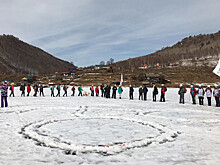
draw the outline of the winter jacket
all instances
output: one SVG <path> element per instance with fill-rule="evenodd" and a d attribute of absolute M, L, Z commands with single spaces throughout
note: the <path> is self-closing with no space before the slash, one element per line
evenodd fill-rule
<path fill-rule="evenodd" d="M 144 87 L 143 89 L 143 93 L 147 93 L 148 91 L 147 87 Z"/>
<path fill-rule="evenodd" d="M 129 89 L 130 93 L 133 93 L 134 91 L 133 87 L 130 87 Z"/>
<path fill-rule="evenodd" d="M 139 88 L 139 94 L 142 95 L 143 91 L 143 89 L 141 88 Z"/>
<path fill-rule="evenodd" d="M 49 89 L 53 92 L 54 92 L 54 88 L 56 87 L 53 86 Z"/>
<path fill-rule="evenodd" d="M 220 89 L 216 88 L 213 90 L 213 96 L 215 97 L 219 97 L 220 91 Z"/>
<path fill-rule="evenodd" d="M 112 89 L 114 94 L 115 92 L 116 94 L 117 88 L 115 85 Z"/>
<path fill-rule="evenodd" d="M 78 88 L 79 93 L 80 92 L 84 91 L 83 90 L 81 86 L 79 87 Z"/>
<path fill-rule="evenodd" d="M 161 89 L 161 94 L 165 94 L 165 93 L 167 90 L 167 88 L 163 86 Z"/>
<path fill-rule="evenodd" d="M 40 92 L 43 92 L 43 86 L 40 86 Z"/>
<path fill-rule="evenodd" d="M 94 87 L 93 86 L 89 88 L 91 89 L 89 90 L 94 91 Z"/>
<path fill-rule="evenodd" d="M 99 93 L 99 88 L 97 86 L 95 89 L 95 93 Z"/>
<path fill-rule="evenodd" d="M 29 93 L 31 91 L 31 87 L 29 86 L 27 86 L 27 92 Z"/>
<path fill-rule="evenodd" d="M 14 91 L 14 85 L 11 85 L 10 90 L 13 91 Z"/>
<path fill-rule="evenodd" d="M 178 94 L 180 95 L 181 94 L 185 94 L 187 90 L 185 90 L 187 89 L 183 86 L 179 88 Z"/>
<path fill-rule="evenodd" d="M 7 97 L 8 87 L 7 83 L 4 83 L 1 88 L 1 96 L 3 97 Z"/>
<path fill-rule="evenodd" d="M 60 91 L 60 85 L 58 85 L 57 88 L 58 91 Z"/>
<path fill-rule="evenodd" d="M 212 97 L 212 89 L 210 88 L 206 88 L 205 93 L 206 91 L 206 97 Z"/>
<path fill-rule="evenodd" d="M 199 98 L 200 97 L 204 97 L 205 92 L 203 88 L 198 88 L 197 93 Z"/>
<path fill-rule="evenodd" d="M 71 90 L 74 91 L 75 91 L 75 87 L 73 86 Z"/>
<path fill-rule="evenodd" d="M 158 94 L 158 90 L 156 86 L 154 86 L 153 89 L 153 94 L 157 94 L 156 95 Z"/>
<path fill-rule="evenodd" d="M 20 91 L 24 92 L 25 90 L 25 86 L 23 84 L 20 88 Z"/>
<path fill-rule="evenodd" d="M 193 86 L 190 91 L 190 93 L 192 96 L 196 96 L 197 92 L 197 91 Z"/>
<path fill-rule="evenodd" d="M 119 87 L 118 89 L 118 93 L 121 94 L 122 94 L 123 90 L 122 87 Z"/>

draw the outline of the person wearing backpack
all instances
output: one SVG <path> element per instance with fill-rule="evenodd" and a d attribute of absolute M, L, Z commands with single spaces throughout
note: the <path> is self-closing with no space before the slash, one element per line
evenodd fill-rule
<path fill-rule="evenodd" d="M 153 101 L 156 102 L 156 95 L 158 94 L 158 90 L 156 85 L 154 83 L 153 85 Z"/>
<path fill-rule="evenodd" d="M 78 96 L 82 96 L 82 92 L 83 90 L 81 86 L 79 86 L 78 89 L 79 93 Z"/>
<path fill-rule="evenodd" d="M 167 90 L 167 88 L 163 85 L 165 84 L 162 84 L 161 91 L 161 95 L 160 102 L 165 102 L 165 94 Z"/>
<path fill-rule="evenodd" d="M 186 89 L 181 83 L 180 86 L 178 93 L 180 95 L 180 99 L 179 103 L 185 104 L 183 103 L 185 103 L 184 96 L 187 90 Z"/>
<path fill-rule="evenodd" d="M 195 86 L 191 85 L 190 94 L 192 98 L 193 104 L 196 104 L 196 100 L 197 90 L 193 87 Z"/>
<path fill-rule="evenodd" d="M 71 90 L 72 90 L 72 95 L 70 96 L 74 96 L 75 94 L 75 87 L 73 86 Z"/>
<path fill-rule="evenodd" d="M 57 98 L 59 96 L 60 98 L 60 93 L 61 87 L 60 89 L 60 84 L 58 84 L 56 90 L 57 88 L 57 92 L 58 92 L 56 96 Z"/>
<path fill-rule="evenodd" d="M 205 90 L 206 94 L 206 95 L 208 102 L 208 106 L 211 106 L 211 100 L 212 94 L 212 90 L 209 84 Z"/>
<path fill-rule="evenodd" d="M 197 93 L 199 101 L 199 105 L 204 105 L 204 96 L 205 92 L 201 85 L 200 84 L 198 90 L 197 88 Z"/>
<path fill-rule="evenodd" d="M 20 87 L 21 94 L 21 98 L 22 96 L 25 97 L 25 85 L 23 83 Z"/>
<path fill-rule="evenodd" d="M 67 91 L 68 87 L 65 85 L 63 86 L 63 90 L 64 92 L 63 97 L 66 96 L 67 98 Z"/>
<path fill-rule="evenodd" d="M 50 87 L 51 93 L 51 97 L 55 97 L 54 93 L 54 89 L 55 89 L 54 85 Z"/>

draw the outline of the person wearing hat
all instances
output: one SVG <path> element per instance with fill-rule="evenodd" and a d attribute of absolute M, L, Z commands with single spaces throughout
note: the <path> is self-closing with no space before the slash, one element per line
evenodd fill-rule
<path fill-rule="evenodd" d="M 210 86 L 211 85 L 208 85 L 205 91 L 206 92 L 206 96 L 208 101 L 208 106 L 211 106 L 211 100 L 212 94 L 212 90 Z"/>
<path fill-rule="evenodd" d="M 199 105 L 203 105 L 204 103 L 203 99 L 204 101 L 204 96 L 205 92 L 200 83 L 198 90 L 197 88 L 197 93 L 199 101 Z"/>
<path fill-rule="evenodd" d="M 197 94 L 197 90 L 195 89 L 193 85 L 191 85 L 190 93 L 192 97 L 193 104 L 196 104 L 196 98 L 195 98 Z"/>
<path fill-rule="evenodd" d="M 143 100 L 143 90 L 142 86 L 140 86 L 139 91 L 139 100 Z"/>
<path fill-rule="evenodd" d="M 186 92 L 187 91 L 185 87 L 181 84 L 180 83 L 180 87 L 178 93 L 180 95 L 180 99 L 179 103 L 185 104 L 184 103 L 184 95 Z"/>
<path fill-rule="evenodd" d="M 1 89 L 1 105 L 2 109 L 4 106 L 7 107 L 8 107 L 7 96 L 8 88 L 7 81 L 4 81 L 4 82 L 0 89 Z M 5 105 L 4 103 L 5 101 Z"/>
<path fill-rule="evenodd" d="M 219 102 L 220 92 L 220 88 L 219 90 L 218 85 L 215 85 L 213 92 L 213 96 L 215 97 L 216 105 L 216 107 L 219 107 L 220 106 Z"/>
<path fill-rule="evenodd" d="M 165 84 L 160 85 L 162 86 L 161 89 L 161 95 L 160 102 L 165 102 L 165 93 L 167 90 L 167 88 L 163 85 Z"/>
<path fill-rule="evenodd" d="M 9 88 L 11 92 L 9 96 L 10 98 L 11 96 L 15 97 L 14 92 L 14 83 L 11 83 L 11 84 L 10 88 Z"/>

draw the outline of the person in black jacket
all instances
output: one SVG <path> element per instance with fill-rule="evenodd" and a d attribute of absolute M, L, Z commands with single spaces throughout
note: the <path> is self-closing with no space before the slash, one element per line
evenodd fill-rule
<path fill-rule="evenodd" d="M 111 89 L 110 85 L 107 85 L 105 89 L 106 94 L 106 98 L 110 98 L 110 93 Z"/>
<path fill-rule="evenodd" d="M 111 89 L 113 90 L 112 94 L 112 98 L 116 99 L 116 96 L 117 88 L 115 84 L 114 87 Z"/>
<path fill-rule="evenodd" d="M 147 94 L 148 90 L 145 84 L 143 90 L 144 98 L 145 102 L 147 99 Z"/>
<path fill-rule="evenodd" d="M 158 90 L 155 84 L 153 84 L 153 101 L 156 102 L 156 95 L 158 94 Z"/>
<path fill-rule="evenodd" d="M 101 97 L 105 96 L 104 95 L 104 88 L 103 90 L 104 86 L 102 83 L 100 86 L 101 93 Z"/>
<path fill-rule="evenodd" d="M 68 87 L 65 85 L 64 84 L 63 90 L 64 92 L 63 97 L 66 96 L 67 98 L 67 91 Z"/>
<path fill-rule="evenodd" d="M 20 88 L 21 93 L 21 97 L 24 96 L 25 98 L 25 87 L 23 83 Z"/>
<path fill-rule="evenodd" d="M 42 95 L 44 98 L 43 86 L 41 83 L 40 88 L 40 97 Z"/>
<path fill-rule="evenodd" d="M 143 90 L 142 86 L 140 86 L 139 91 L 139 101 L 140 99 L 143 100 Z"/>
<path fill-rule="evenodd" d="M 134 90 L 131 84 L 129 90 L 129 95 L 130 99 L 134 100 L 133 99 L 133 96 Z"/>

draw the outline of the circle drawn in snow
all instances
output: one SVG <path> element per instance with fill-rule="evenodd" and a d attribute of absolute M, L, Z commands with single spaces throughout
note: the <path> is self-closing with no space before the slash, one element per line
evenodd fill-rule
<path fill-rule="evenodd" d="M 98 116 L 94 117 L 87 117 L 68 119 L 53 120 L 34 122 L 36 123 L 31 123 L 25 126 L 21 129 L 21 134 L 22 134 L 27 138 L 31 139 L 37 142 L 38 145 L 54 148 L 57 148 L 65 151 L 66 154 L 75 154 L 78 152 L 85 153 L 89 153 L 93 152 L 98 153 L 104 155 L 110 155 L 120 153 L 126 150 L 134 148 L 138 148 L 147 146 L 152 143 L 157 143 L 161 144 L 167 142 L 171 142 L 175 140 L 175 139 L 178 135 L 178 133 L 160 125 L 155 123 L 143 121 L 144 120 L 125 118 L 119 117 L 101 116 Z M 135 140 L 128 142 L 115 142 L 111 144 L 101 145 L 78 144 L 75 144 L 69 140 L 63 139 L 60 137 L 51 137 L 47 135 L 49 134 L 42 133 L 40 130 L 41 127 L 52 123 L 68 121 L 74 120 L 78 120 L 78 119 L 82 120 L 95 119 L 102 119 L 119 120 L 131 122 L 151 127 L 159 131 L 159 135 L 152 137 L 146 137 L 142 139 Z"/>

